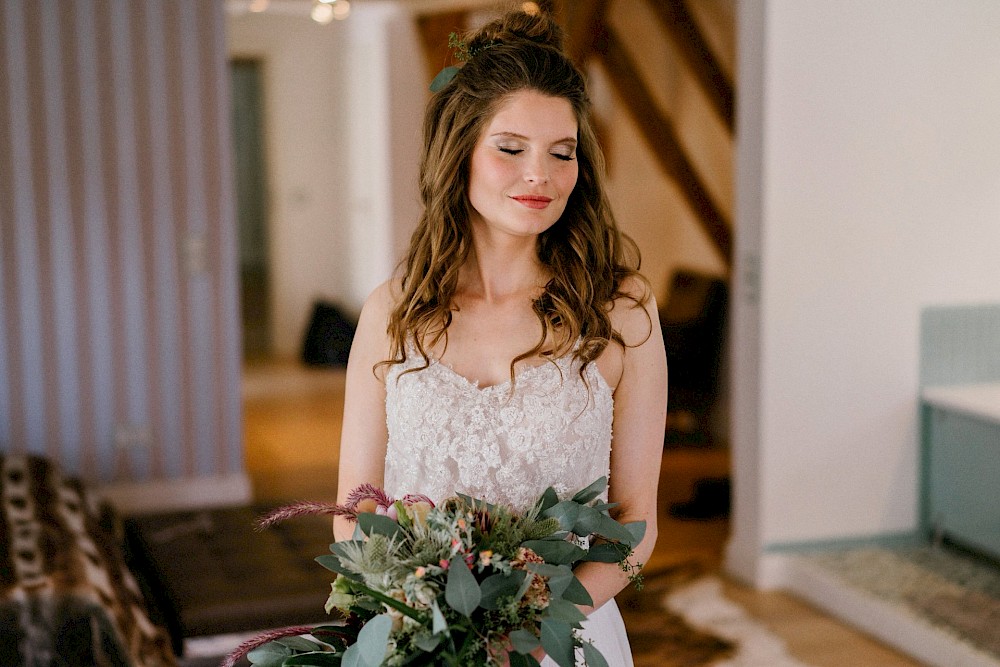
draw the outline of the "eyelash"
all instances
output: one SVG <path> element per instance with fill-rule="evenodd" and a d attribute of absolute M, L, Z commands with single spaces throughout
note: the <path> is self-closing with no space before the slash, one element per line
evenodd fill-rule
<path fill-rule="evenodd" d="M 564 155 L 556 153 L 552 153 L 551 155 L 556 158 L 562 161 L 571 161 L 575 160 L 575 157 L 571 155 Z M 524 151 L 520 149 L 498 148 L 502 152 L 511 155 L 517 155 Z"/>

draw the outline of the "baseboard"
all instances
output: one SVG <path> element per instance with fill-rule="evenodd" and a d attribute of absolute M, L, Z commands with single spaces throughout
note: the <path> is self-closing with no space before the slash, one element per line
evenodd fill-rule
<path fill-rule="evenodd" d="M 937 667 L 1000 667 L 1000 661 L 962 642 L 926 621 L 878 598 L 850 586 L 835 576 L 803 558 L 785 554 L 765 556 L 765 559 L 780 558 L 784 589 L 808 602 L 926 664 Z"/>
<path fill-rule="evenodd" d="M 97 488 L 97 492 L 123 514 L 146 514 L 164 511 L 174 511 L 246 504 L 252 499 L 252 489 L 249 477 L 243 472 L 226 475 L 138 482 L 108 484 Z"/>
<path fill-rule="evenodd" d="M 760 591 L 774 590 L 784 588 L 786 583 L 785 569 L 787 555 L 782 553 L 753 553 L 730 540 L 725 549 L 724 560 L 724 569 L 726 573 L 739 581 Z"/>

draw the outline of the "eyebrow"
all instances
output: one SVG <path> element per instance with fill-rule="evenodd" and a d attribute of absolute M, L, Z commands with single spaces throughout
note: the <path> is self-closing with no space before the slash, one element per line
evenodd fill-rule
<path fill-rule="evenodd" d="M 513 132 L 504 131 L 500 132 L 497 132 L 490 135 L 492 137 L 504 137 L 518 139 L 526 141 L 530 141 L 529 137 Z M 561 144 L 565 143 L 566 144 L 576 145 L 578 140 L 574 137 L 566 137 L 553 142 L 552 145 Z"/>

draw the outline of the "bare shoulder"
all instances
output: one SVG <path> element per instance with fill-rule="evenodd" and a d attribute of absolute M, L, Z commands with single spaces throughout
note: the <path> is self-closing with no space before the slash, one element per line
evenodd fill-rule
<path fill-rule="evenodd" d="M 624 281 L 620 290 L 622 294 L 615 301 L 609 314 L 612 326 L 622 337 L 627 347 L 638 347 L 647 342 L 658 327 L 658 318 L 656 300 L 647 282 L 638 276 L 631 276 Z"/>
<path fill-rule="evenodd" d="M 362 318 L 366 313 L 371 317 L 387 323 L 388 317 L 400 297 L 400 281 L 397 279 L 391 279 L 384 282 L 374 289 L 369 295 L 366 300 L 362 310 Z"/>
<path fill-rule="evenodd" d="M 352 362 L 356 361 L 355 366 L 370 368 L 389 357 L 390 351 L 390 341 L 387 329 L 390 316 L 399 298 L 399 280 L 389 280 L 378 286 L 367 298 L 362 308 L 352 348 Z"/>
<path fill-rule="evenodd" d="M 597 361 L 598 367 L 605 379 L 612 388 L 617 390 L 627 366 L 642 363 L 636 356 L 646 356 L 655 360 L 658 354 L 662 354 L 662 340 L 655 299 L 647 283 L 640 277 L 634 276 L 629 278 L 623 283 L 620 296 L 612 303 L 609 313 L 612 327 L 621 337 L 626 347 L 611 343 Z"/>

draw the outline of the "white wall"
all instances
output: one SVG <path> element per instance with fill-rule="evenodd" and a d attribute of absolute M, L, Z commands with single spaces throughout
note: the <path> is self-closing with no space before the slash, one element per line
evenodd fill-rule
<path fill-rule="evenodd" d="M 416 27 L 407 10 L 393 3 L 371 4 L 357 3 L 349 19 L 349 78 L 345 87 L 350 123 L 350 254 L 348 258 L 347 304 L 359 310 L 369 292 L 390 277 L 419 217 L 418 185 L 421 121 L 429 92 Z"/>
<path fill-rule="evenodd" d="M 265 140 L 268 164 L 272 331 L 275 356 L 288 358 L 298 356 L 313 302 L 318 298 L 333 300 L 355 316 L 369 292 L 390 275 L 419 213 L 416 191 L 421 119 L 427 95 L 419 46 L 409 11 L 394 3 L 356 3 L 349 19 L 323 26 L 302 15 L 276 13 L 231 15 L 228 23 L 230 56 L 260 58 L 264 66 Z"/>
<path fill-rule="evenodd" d="M 760 1 L 740 3 L 740 90 L 737 195 L 738 223 L 734 352 L 734 469 L 736 511 L 728 568 L 746 578 L 760 580 L 760 555 L 776 545 L 911 531 L 917 524 L 918 496 L 917 372 L 919 312 L 929 304 L 1000 301 L 1000 137 L 997 127 L 1000 91 L 1000 5 L 992 0 L 948 2 L 902 0 L 825 2 Z M 759 291 L 754 277 L 759 255 Z"/>
<path fill-rule="evenodd" d="M 261 59 L 263 67 L 264 120 L 269 212 L 269 252 L 271 273 L 272 341 L 277 356 L 295 357 L 301 348 L 303 334 L 314 298 L 323 297 L 343 302 L 348 283 L 347 264 L 349 252 L 347 105 L 343 91 L 347 75 L 347 22 L 335 22 L 323 27 L 305 17 L 276 14 L 243 14 L 228 17 L 229 56 Z"/>

